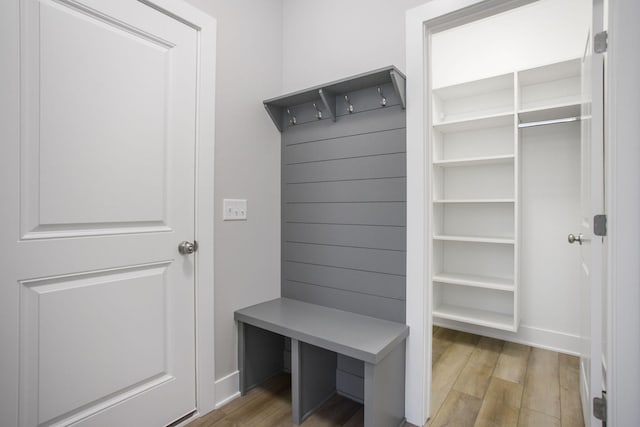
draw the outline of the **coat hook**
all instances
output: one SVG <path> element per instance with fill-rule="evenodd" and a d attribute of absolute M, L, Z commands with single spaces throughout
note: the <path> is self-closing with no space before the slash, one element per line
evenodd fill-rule
<path fill-rule="evenodd" d="M 381 102 L 380 103 L 382 107 L 385 107 L 387 102 L 386 97 L 383 95 L 381 87 L 378 87 L 377 90 L 378 94 L 381 98 Z"/>
<path fill-rule="evenodd" d="M 319 120 L 323 119 L 322 118 L 322 112 L 316 105 L 316 103 L 313 103 L 313 106 L 316 111 L 316 118 Z"/>
<path fill-rule="evenodd" d="M 354 112 L 354 108 L 349 99 L 348 95 L 345 95 L 344 97 L 345 101 L 347 104 L 347 110 L 350 114 Z"/>
<path fill-rule="evenodd" d="M 297 124 L 297 120 L 295 115 L 292 115 L 292 114 L 289 108 L 287 108 L 287 114 L 288 114 L 290 118 L 289 123 L 291 125 L 295 125 Z"/>

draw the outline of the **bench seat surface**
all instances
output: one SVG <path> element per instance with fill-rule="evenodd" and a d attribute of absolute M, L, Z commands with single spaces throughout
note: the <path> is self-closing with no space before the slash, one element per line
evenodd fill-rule
<path fill-rule="evenodd" d="M 242 309 L 235 312 L 235 320 L 255 326 L 370 363 L 376 364 L 408 336 L 409 330 L 408 325 L 367 316 L 286 298 L 279 298 Z"/>

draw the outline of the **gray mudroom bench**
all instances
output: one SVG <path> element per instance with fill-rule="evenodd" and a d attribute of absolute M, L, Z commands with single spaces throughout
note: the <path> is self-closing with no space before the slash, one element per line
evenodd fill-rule
<path fill-rule="evenodd" d="M 235 311 L 239 333 L 238 352 L 241 394 L 281 371 L 290 372 L 292 381 L 292 422 L 297 425 L 336 393 L 363 404 L 366 427 L 395 427 L 404 424 L 405 392 L 405 343 L 410 330 L 406 323 L 406 143 L 405 76 L 393 66 L 384 68 L 264 101 L 264 107 L 281 134 L 281 232 L 281 298 Z"/>
<path fill-rule="evenodd" d="M 408 325 L 286 298 L 280 298 L 235 311 L 235 318 L 239 326 L 239 352 L 240 390 L 243 395 L 252 388 L 282 370 L 284 343 L 283 336 L 291 339 L 292 423 L 299 424 L 336 393 L 337 353 L 364 362 L 364 398 L 365 426 L 395 427 L 404 424 L 405 340 L 409 333 Z"/>

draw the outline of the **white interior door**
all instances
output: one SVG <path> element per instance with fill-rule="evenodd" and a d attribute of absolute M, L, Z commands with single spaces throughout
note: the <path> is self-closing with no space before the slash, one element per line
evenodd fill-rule
<path fill-rule="evenodd" d="M 580 366 L 581 370 L 581 395 L 586 426 L 596 426 L 602 423 L 593 416 L 593 397 L 600 397 L 605 389 L 604 381 L 603 332 L 603 306 L 604 266 L 603 238 L 594 234 L 594 216 L 604 213 L 603 131 L 604 127 L 603 101 L 604 87 L 604 62 L 603 55 L 594 53 L 593 42 L 593 35 L 601 31 L 603 26 L 603 9 L 602 0 L 593 0 L 593 19 L 583 62 L 583 92 L 581 150 L 581 213 L 578 245 L 581 255 L 582 289 L 582 329 L 583 347 Z"/>
<path fill-rule="evenodd" d="M 19 66 L 20 86 L 0 99 L 0 111 L 7 116 L 0 146 L 1 193 L 0 230 L 0 307 L 2 330 L 0 349 L 0 426 L 78 425 L 83 426 L 164 426 L 195 409 L 194 268 L 192 256 L 178 254 L 178 243 L 194 238 L 194 184 L 197 32 L 194 28 L 142 2 L 123 0 L 19 0 L 19 16 L 0 15 L 0 27 L 17 29 L 3 40 L 3 52 L 16 52 L 2 59 L 7 78 Z"/>

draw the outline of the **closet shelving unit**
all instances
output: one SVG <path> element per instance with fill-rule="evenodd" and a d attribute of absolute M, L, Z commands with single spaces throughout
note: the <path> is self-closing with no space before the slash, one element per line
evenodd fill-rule
<path fill-rule="evenodd" d="M 433 183 L 431 252 L 434 317 L 516 332 L 519 326 L 520 214 L 520 133 L 532 126 L 547 125 L 579 119 L 581 102 L 580 61 L 576 59 L 450 86 L 433 89 L 432 144 L 431 174 Z"/>

